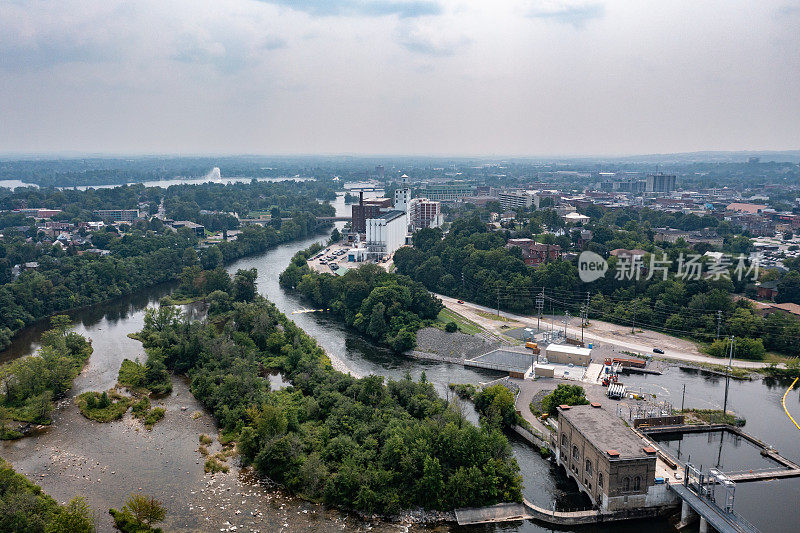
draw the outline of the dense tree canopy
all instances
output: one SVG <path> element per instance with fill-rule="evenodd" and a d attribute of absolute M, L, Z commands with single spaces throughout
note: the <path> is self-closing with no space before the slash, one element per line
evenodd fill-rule
<path fill-rule="evenodd" d="M 373 375 L 360 379 L 334 370 L 320 346 L 264 299 L 257 295 L 251 303 L 235 303 L 232 310 L 214 316 L 214 324 L 179 320 L 174 316 L 152 318 L 140 335 L 146 347 L 162 349 L 167 366 L 190 374 L 192 393 L 213 412 L 225 432 L 239 436 L 239 447 L 244 463 L 252 463 L 258 471 L 306 497 L 341 507 L 391 515 L 412 506 L 439 509 L 521 500 L 521 478 L 506 438 L 496 429 L 478 428 L 466 421 L 458 409 L 438 397 L 431 384 L 407 379 L 385 383 L 382 377 Z M 270 390 L 267 372 L 279 371 L 293 386 L 275 391 Z"/>
<path fill-rule="evenodd" d="M 342 276 L 316 272 L 308 267 L 306 259 L 312 252 L 308 250 L 297 254 L 287 269 L 280 275 L 281 286 L 297 290 L 319 307 L 328 308 L 351 326 L 375 340 L 390 346 L 398 352 L 413 349 L 416 343 L 416 331 L 428 321 L 436 318 L 443 305 L 438 298 L 431 295 L 423 284 L 408 277 L 389 273 L 375 264 L 366 264 L 356 269 L 351 269 Z"/>

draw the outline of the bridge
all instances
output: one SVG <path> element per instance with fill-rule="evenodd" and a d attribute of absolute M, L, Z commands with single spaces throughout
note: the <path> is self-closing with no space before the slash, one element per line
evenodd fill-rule
<path fill-rule="evenodd" d="M 717 531 L 721 533 L 758 533 L 759 530 L 750 524 L 737 514 L 732 512 L 727 513 L 715 505 L 705 500 L 683 485 L 679 484 L 670 484 L 669 486 L 683 501 L 681 520 L 682 525 L 688 524 L 690 515 L 688 511 L 689 507 L 700 516 L 700 532 L 705 533 L 709 524 Z"/>
<path fill-rule="evenodd" d="M 316 219 L 318 223 L 322 223 L 342 221 L 351 221 L 351 216 L 344 216 L 322 217 L 318 216 Z M 240 224 L 245 225 L 264 225 L 269 224 L 270 220 L 272 220 L 268 218 L 264 219 L 254 219 L 244 218 L 239 220 Z M 291 218 L 281 218 L 281 221 L 284 222 L 294 220 Z"/>

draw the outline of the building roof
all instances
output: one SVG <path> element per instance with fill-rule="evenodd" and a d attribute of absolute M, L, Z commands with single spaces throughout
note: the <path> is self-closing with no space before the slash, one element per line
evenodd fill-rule
<path fill-rule="evenodd" d="M 746 203 L 736 203 L 736 202 L 728 205 L 726 209 L 729 211 L 736 211 L 748 213 L 752 214 L 756 214 L 762 211 L 768 207 L 765 205 Z"/>
<path fill-rule="evenodd" d="M 564 353 L 576 355 L 584 355 L 586 356 L 591 355 L 591 349 L 577 346 L 562 344 L 550 344 L 546 347 L 546 351 L 551 351 L 560 353 Z"/>
<path fill-rule="evenodd" d="M 779 309 L 795 315 L 800 315 L 800 305 L 794 303 L 790 303 L 786 302 L 788 303 L 772 304 L 771 307 Z"/>
<path fill-rule="evenodd" d="M 626 427 L 620 418 L 601 407 L 597 408 L 590 405 L 573 406 L 568 409 L 559 409 L 559 418 L 563 418 L 570 422 L 590 443 L 611 460 L 622 460 L 645 457 L 649 457 L 642 448 L 646 445 L 630 428 Z M 608 456 L 609 449 L 618 452 L 619 456 Z"/>
<path fill-rule="evenodd" d="M 382 219 L 389 222 L 398 218 L 406 215 L 405 211 L 394 210 L 390 210 L 374 218 L 378 219 Z"/>

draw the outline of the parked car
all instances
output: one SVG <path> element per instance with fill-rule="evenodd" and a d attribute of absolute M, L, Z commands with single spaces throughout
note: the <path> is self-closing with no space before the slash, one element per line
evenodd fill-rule
<path fill-rule="evenodd" d="M 464 301 L 462 300 L 458 300 L 457 303 L 460 304 L 464 304 Z"/>
<path fill-rule="evenodd" d="M 653 351 L 655 353 L 660 354 L 664 354 L 664 351 L 662 349 L 658 348 L 654 348 Z"/>

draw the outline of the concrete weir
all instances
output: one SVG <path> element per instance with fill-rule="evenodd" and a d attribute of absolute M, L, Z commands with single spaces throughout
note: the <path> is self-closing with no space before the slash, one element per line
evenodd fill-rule
<path fill-rule="evenodd" d="M 653 518 L 674 511 L 675 506 L 653 507 L 638 509 L 631 509 L 612 512 L 601 512 L 597 510 L 571 511 L 566 512 L 549 510 L 539 507 L 524 498 L 522 503 L 503 503 L 486 507 L 457 509 L 455 512 L 457 523 L 461 525 L 527 520 L 532 520 L 551 525 L 584 525 L 626 520 Z"/>

